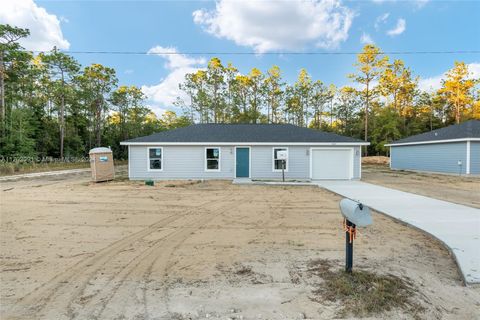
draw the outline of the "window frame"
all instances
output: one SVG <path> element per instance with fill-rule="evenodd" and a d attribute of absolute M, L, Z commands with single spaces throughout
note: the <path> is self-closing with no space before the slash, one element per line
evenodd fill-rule
<path fill-rule="evenodd" d="M 147 150 L 147 170 L 150 171 L 159 172 L 164 170 L 164 152 L 163 147 L 148 147 Z M 150 166 L 150 150 L 153 149 L 161 149 L 161 156 L 160 161 L 161 159 L 161 169 L 152 169 Z"/>
<path fill-rule="evenodd" d="M 286 150 L 287 152 L 287 158 L 285 167 L 284 172 L 288 172 L 290 159 L 289 154 L 289 149 L 288 147 L 284 147 L 276 146 L 272 148 L 272 172 L 282 172 L 282 169 L 275 169 L 275 150 L 278 149 Z"/>
<path fill-rule="evenodd" d="M 211 147 L 205 147 L 204 150 L 204 171 L 207 172 L 220 172 L 221 170 L 221 162 L 222 154 L 221 147 L 213 147 L 209 146 Z M 209 158 L 207 158 L 207 150 L 210 149 L 218 149 L 219 154 L 218 159 Z M 208 161 L 209 159 L 212 160 L 218 160 L 218 169 L 208 169 Z"/>

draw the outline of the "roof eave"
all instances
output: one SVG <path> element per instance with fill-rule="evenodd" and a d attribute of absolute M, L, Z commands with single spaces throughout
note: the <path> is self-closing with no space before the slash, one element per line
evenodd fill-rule
<path fill-rule="evenodd" d="M 370 145 L 370 142 L 160 142 L 162 141 L 154 142 L 132 142 L 124 141 L 119 143 L 122 145 L 140 145 L 138 146 L 145 145 L 243 145 L 247 146 L 252 145 L 297 145 L 330 146 L 366 146 Z"/>
<path fill-rule="evenodd" d="M 415 142 L 395 143 L 385 144 L 384 146 L 388 147 L 395 146 L 413 145 L 424 144 L 444 143 L 460 142 L 473 141 L 480 141 L 480 138 L 459 138 L 457 139 L 451 139 L 435 140 L 419 141 Z"/>

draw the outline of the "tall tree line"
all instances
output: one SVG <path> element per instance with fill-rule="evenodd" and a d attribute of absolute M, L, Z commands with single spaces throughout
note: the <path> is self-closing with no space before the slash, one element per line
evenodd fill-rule
<path fill-rule="evenodd" d="M 472 79 L 467 66 L 464 62 L 454 62 L 452 69 L 448 71 L 440 89 L 434 92 L 421 91 L 418 84 L 419 79 L 401 59 L 392 60 L 374 45 L 366 45 L 358 56 L 354 66 L 355 72 L 346 76 L 356 84 L 339 88 L 332 84 L 326 84 L 318 79 L 313 79 L 306 69 L 301 69 L 295 82 L 288 85 L 282 78 L 282 72 L 277 65 L 263 72 L 255 67 L 247 74 L 240 73 L 232 64 L 223 65 L 219 58 L 212 58 L 206 68 L 187 75 L 180 87 L 187 95 L 189 99 L 178 99 L 176 105 L 182 107 L 191 122 L 210 123 L 288 123 L 310 128 L 334 132 L 370 141 L 372 145 L 364 152 L 372 154 L 386 154 L 385 144 L 398 139 L 471 119 L 480 119 L 480 96 L 479 79 Z"/>
<path fill-rule="evenodd" d="M 126 158 L 125 149 L 119 146 L 119 141 L 195 123 L 289 123 L 314 129 L 334 132 L 371 141 L 368 154 L 387 154 L 384 144 L 403 137 L 431 130 L 470 119 L 480 119 L 480 98 L 479 79 L 471 79 L 467 65 L 457 61 L 448 72 L 440 90 L 433 92 L 422 92 L 418 85 L 419 80 L 400 58 L 392 61 L 375 45 L 366 45 L 353 66 L 354 73 L 346 76 L 356 84 L 339 88 L 315 78 L 305 69 L 300 69 L 295 83 L 286 83 L 279 67 L 273 66 L 265 71 L 254 68 L 244 75 L 231 63 L 225 64 L 218 58 L 212 58 L 206 68 L 187 75 L 179 86 L 188 98 L 178 98 L 174 105 L 183 109 L 183 115 L 179 116 L 169 110 L 160 119 L 145 105 L 146 98 L 139 87 L 119 84 L 115 69 L 96 63 L 83 67 L 72 57 L 53 48 L 50 52 L 35 55 L 21 48 L 19 40 L 30 35 L 28 30 L 0 24 L 0 156 L 25 156 L 65 158 L 85 156 L 90 148 L 97 146 L 111 146 L 117 157 Z"/>
<path fill-rule="evenodd" d="M 169 112 L 159 119 L 145 104 L 145 97 L 140 88 L 134 86 L 118 85 L 115 69 L 99 64 L 93 64 L 82 68 L 74 58 L 53 48 L 50 52 L 35 55 L 23 49 L 19 44 L 19 40 L 30 35 L 28 30 L 6 25 L 0 25 L 0 155 L 4 157 L 26 156 L 35 157 L 73 158 L 82 157 L 88 154 L 88 150 L 97 146 L 111 146 L 116 157 L 126 158 L 126 150 L 118 145 L 123 140 L 155 132 L 189 124 L 188 119 L 184 117 L 177 117 L 175 113 Z"/>

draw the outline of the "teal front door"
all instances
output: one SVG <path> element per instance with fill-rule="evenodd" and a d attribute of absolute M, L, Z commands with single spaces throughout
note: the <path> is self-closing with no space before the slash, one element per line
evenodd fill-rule
<path fill-rule="evenodd" d="M 237 147 L 236 150 L 236 176 L 237 178 L 241 178 L 243 177 L 247 178 L 250 176 L 249 169 L 250 171 L 249 164 L 249 158 L 250 148 L 241 147 Z"/>

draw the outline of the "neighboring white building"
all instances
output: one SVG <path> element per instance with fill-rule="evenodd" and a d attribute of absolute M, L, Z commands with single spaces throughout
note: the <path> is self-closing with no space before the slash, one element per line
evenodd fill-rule
<path fill-rule="evenodd" d="M 240 178 L 263 179 L 281 179 L 283 162 L 278 156 L 279 151 L 286 151 L 287 155 L 284 172 L 287 179 L 361 179 L 361 147 L 370 144 L 364 141 L 331 133 L 285 124 L 198 124 L 120 142 L 128 147 L 129 163 L 129 178 L 138 180 L 151 179 L 231 179 Z"/>

